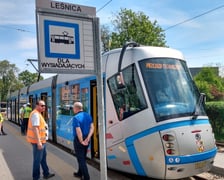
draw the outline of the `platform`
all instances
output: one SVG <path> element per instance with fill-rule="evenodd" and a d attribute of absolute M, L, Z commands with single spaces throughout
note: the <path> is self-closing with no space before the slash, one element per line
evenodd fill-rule
<path fill-rule="evenodd" d="M 0 136 L 0 180 L 32 180 L 32 147 L 26 140 L 26 136 L 21 136 L 20 131 L 20 127 L 6 120 L 4 123 L 4 131 L 8 134 L 5 136 Z M 51 173 L 55 173 L 55 177 L 50 178 L 50 180 L 63 180 L 80 179 L 73 176 L 73 173 L 77 171 L 78 164 L 75 156 L 57 147 L 50 143 L 47 143 L 47 160 L 49 168 Z M 101 175 L 98 169 L 89 165 L 88 166 L 89 173 L 92 180 L 99 180 Z M 129 178 L 127 178 L 117 172 L 110 171 L 106 174 L 108 174 L 108 180 L 116 179 L 119 180 L 125 180 Z"/>

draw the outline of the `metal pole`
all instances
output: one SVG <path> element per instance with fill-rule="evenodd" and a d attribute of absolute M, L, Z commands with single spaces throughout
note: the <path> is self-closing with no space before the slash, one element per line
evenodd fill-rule
<path fill-rule="evenodd" d="M 97 76 L 97 93 L 98 111 L 98 123 L 99 133 L 100 151 L 100 172 L 101 174 L 100 179 L 103 180 L 107 180 L 107 171 L 106 156 L 106 152 L 105 133 L 105 128 L 104 111 L 104 107 L 103 88 L 103 78 L 101 66 L 101 62 L 100 45 L 99 25 L 99 19 L 97 18 L 94 19 L 96 22 L 92 24 L 96 24 L 95 30 L 96 40 L 97 41 L 95 45 L 96 45 L 96 54 Z"/>

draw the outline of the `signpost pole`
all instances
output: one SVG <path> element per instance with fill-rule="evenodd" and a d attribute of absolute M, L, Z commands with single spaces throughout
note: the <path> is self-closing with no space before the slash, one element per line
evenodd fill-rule
<path fill-rule="evenodd" d="M 100 44 L 99 33 L 99 22 L 98 18 L 93 19 L 97 22 L 94 23 L 96 25 L 94 29 L 95 33 L 96 45 L 96 62 L 97 68 L 96 66 L 97 72 L 97 87 L 98 113 L 98 123 L 99 133 L 100 151 L 100 166 L 101 180 L 107 180 L 107 173 L 106 156 L 106 152 L 105 133 L 105 129 L 104 112 L 104 108 L 103 89 L 103 78 L 101 64 Z"/>

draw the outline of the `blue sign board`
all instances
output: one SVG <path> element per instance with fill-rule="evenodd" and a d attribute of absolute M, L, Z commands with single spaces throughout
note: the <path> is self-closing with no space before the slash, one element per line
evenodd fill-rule
<path fill-rule="evenodd" d="M 39 71 L 43 73 L 80 73 L 87 73 L 91 74 L 96 72 L 96 60 L 100 58 L 96 58 L 97 54 L 98 37 L 98 18 L 95 18 L 96 12 L 95 8 L 91 7 L 60 2 L 49 0 L 36 0 L 36 4 L 37 8 L 36 12 L 37 18 L 38 50 L 38 59 Z M 61 7 L 65 7 L 62 10 Z"/>
<path fill-rule="evenodd" d="M 60 22 L 49 20 L 44 20 L 44 26 L 45 52 L 45 56 L 51 58 L 63 58 L 76 59 L 80 59 L 80 50 L 79 25 L 74 23 Z"/>

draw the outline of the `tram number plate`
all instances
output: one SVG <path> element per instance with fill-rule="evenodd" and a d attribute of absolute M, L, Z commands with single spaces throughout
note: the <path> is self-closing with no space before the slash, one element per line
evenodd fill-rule
<path fill-rule="evenodd" d="M 207 161 L 201 161 L 203 162 L 199 162 L 195 163 L 195 169 L 200 169 L 205 167 L 207 163 Z"/>

